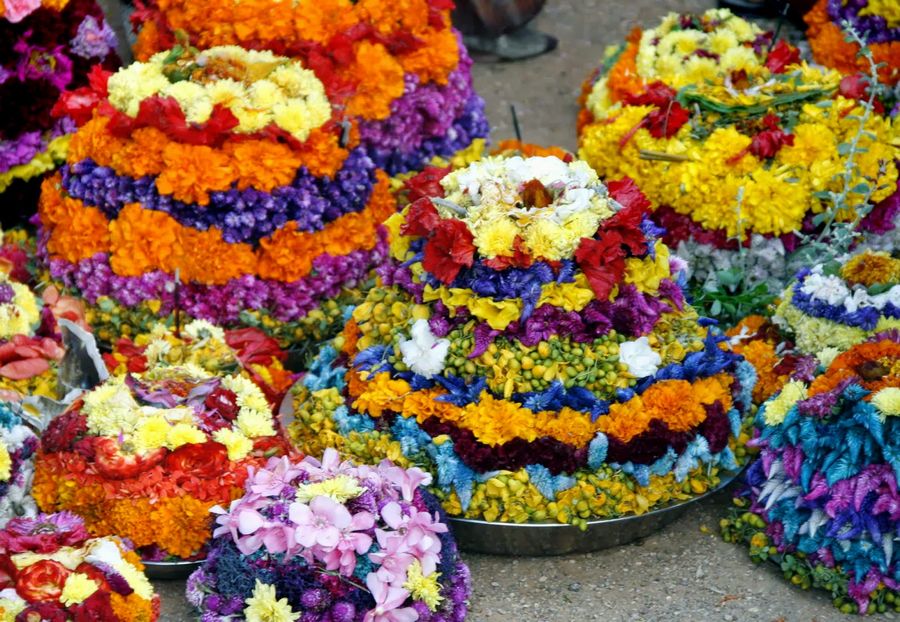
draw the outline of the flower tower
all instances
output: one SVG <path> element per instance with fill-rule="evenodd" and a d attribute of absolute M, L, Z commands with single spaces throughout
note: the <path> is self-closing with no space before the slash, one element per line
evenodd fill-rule
<path fill-rule="evenodd" d="M 89 318 L 102 342 L 143 332 L 160 316 L 176 323 L 195 318 L 226 326 L 256 325 L 280 340 L 301 345 L 326 337 L 341 318 L 341 306 L 358 299 L 359 290 L 387 249 L 380 223 L 396 210 L 387 178 L 358 145 L 358 132 L 341 129 L 321 81 L 299 62 L 273 54 L 226 46 L 200 52 L 179 47 L 100 79 L 94 94 L 69 103 L 81 111 L 82 126 L 72 140 L 66 166 L 44 184 L 40 209 L 41 246 L 51 278 L 90 303 Z"/>
<path fill-rule="evenodd" d="M 762 451 L 746 475 L 747 489 L 735 499 L 736 509 L 722 524 L 725 539 L 748 544 L 751 556 L 758 561 L 774 558 L 794 585 L 828 589 L 836 606 L 846 613 L 900 610 L 900 567 L 893 541 L 898 525 L 898 481 L 900 471 L 900 374 L 900 342 L 894 330 L 853 346 L 835 358 L 811 383 L 792 381 L 760 408 L 755 418 L 759 436 L 752 443 Z"/>
<path fill-rule="evenodd" d="M 894 228 L 898 210 L 896 151 L 897 127 L 878 105 L 868 112 L 859 100 L 868 100 L 867 90 L 842 81 L 838 72 L 814 69 L 799 62 L 799 51 L 726 10 L 711 10 L 699 16 L 669 14 L 657 28 L 634 32 L 626 43 L 610 50 L 603 64 L 586 82 L 579 125 L 580 155 L 604 177 L 632 176 L 655 205 L 654 221 L 667 230 L 664 239 L 689 264 L 698 295 L 729 287 L 719 303 L 730 305 L 741 284 L 757 313 L 767 301 L 754 287 L 765 284 L 769 294 L 776 294 L 809 258 L 796 252 L 804 242 L 802 235 L 823 236 L 821 241 L 836 240 L 835 223 L 844 223 L 845 234 L 863 233 L 872 244 Z M 860 203 L 874 206 L 858 224 L 854 219 Z"/>
<path fill-rule="evenodd" d="M 629 179 L 604 185 L 586 163 L 550 157 L 498 156 L 480 161 L 442 177 L 432 196 L 418 199 L 386 222 L 392 231 L 391 261 L 379 269 L 380 280 L 331 347 L 326 347 L 294 393 L 289 435 L 297 447 L 310 454 L 328 445 L 368 463 L 387 457 L 401 465 L 426 465 L 434 480 L 430 488 L 450 515 L 516 523 L 549 521 L 584 525 L 587 520 L 642 513 L 676 500 L 687 499 L 716 485 L 722 472 L 738 467 L 741 428 L 754 382 L 753 368 L 725 348 L 685 302 L 680 284 L 684 264 L 671 254 L 648 217 L 648 202 Z"/>
<path fill-rule="evenodd" d="M 464 622 L 471 592 L 468 567 L 460 560 L 455 542 L 441 516 L 438 501 L 423 488 L 432 477 L 416 468 L 402 469 L 386 461 L 374 467 L 341 463 L 336 450 L 326 451 L 321 462 L 310 456 L 299 462 L 275 458 L 246 481 L 246 495 L 228 509 L 219 511 L 213 546 L 208 560 L 188 579 L 187 596 L 206 620 L 293 620 L 359 622 L 375 620 Z"/>
<path fill-rule="evenodd" d="M 115 35 L 105 21 L 101 7 L 95 0 L 22 0 L 0 2 L 0 39 L 3 51 L 0 67 L 0 218 L 5 223 L 19 223 L 32 215 L 37 201 L 38 186 L 28 181 L 53 169 L 64 160 L 69 135 L 75 128 L 72 118 L 51 113 L 61 93 L 87 85 L 90 68 L 97 63 L 109 68 L 117 64 Z"/>
<path fill-rule="evenodd" d="M 361 143 L 375 163 L 392 175 L 421 168 L 435 157 L 448 157 L 489 134 L 482 100 L 473 90 L 471 75 L 472 62 L 450 20 L 451 0 L 349 0 L 331 0 L 285 3 L 274 0 L 255 0 L 227 6 L 215 0 L 147 0 L 133 16 L 134 25 L 140 28 L 135 54 L 139 61 L 182 40 L 175 36 L 185 35 L 190 44 L 203 48 L 224 45 L 238 45 L 297 58 L 316 73 L 342 118 L 358 120 Z"/>
<path fill-rule="evenodd" d="M 33 497 L 44 512 L 63 511 L 81 515 L 88 530 L 96 536 L 118 535 L 131 541 L 145 560 L 157 562 L 199 559 L 205 556 L 213 519 L 208 510 L 240 497 L 249 468 L 263 466 L 271 456 L 284 453 L 285 447 L 276 431 L 272 401 L 266 398 L 273 388 L 259 380 L 276 376 L 281 369 L 277 357 L 258 364 L 258 342 L 236 342 L 219 328 L 198 320 L 187 325 L 179 339 L 161 327 L 149 339 L 141 335 L 135 343 L 123 341 L 106 360 L 116 373 L 76 399 L 64 413 L 52 419 L 42 437 L 35 464 Z"/>

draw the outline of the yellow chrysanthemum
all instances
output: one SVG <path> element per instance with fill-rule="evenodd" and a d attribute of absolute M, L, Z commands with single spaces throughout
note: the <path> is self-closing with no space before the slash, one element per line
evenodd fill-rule
<path fill-rule="evenodd" d="M 229 460 L 233 461 L 237 461 L 241 460 L 248 455 L 253 448 L 253 442 L 243 434 L 237 431 L 227 428 L 223 428 L 213 433 L 213 439 L 226 447 Z"/>
<path fill-rule="evenodd" d="M 900 388 L 890 387 L 881 390 L 874 394 L 871 399 L 871 403 L 878 409 L 883 416 L 896 416 L 900 415 Z"/>
<path fill-rule="evenodd" d="M 170 449 L 175 449 L 183 445 L 204 443 L 207 439 L 206 434 L 198 428 L 192 425 L 184 423 L 179 423 L 170 427 L 166 436 L 166 446 Z"/>
<path fill-rule="evenodd" d="M 275 586 L 262 583 L 257 579 L 252 596 L 245 601 L 244 616 L 247 622 L 294 622 L 301 617 L 301 613 L 295 613 L 291 608 L 287 598 L 277 599 Z"/>
<path fill-rule="evenodd" d="M 318 482 L 299 485 L 296 492 L 296 500 L 305 503 L 319 496 L 326 496 L 339 503 L 344 503 L 349 500 L 354 499 L 364 492 L 364 488 L 360 487 L 356 478 L 344 475 L 337 476 Z"/>
<path fill-rule="evenodd" d="M 427 576 L 423 575 L 423 570 L 419 561 L 415 560 L 407 569 L 407 578 L 402 587 L 408 591 L 414 600 L 421 601 L 425 603 L 431 611 L 436 611 L 443 599 L 440 593 L 441 587 L 438 581 L 441 573 L 433 572 Z"/>
<path fill-rule="evenodd" d="M 59 598 L 61 603 L 67 607 L 70 607 L 82 603 L 99 589 L 99 584 L 85 574 L 76 572 L 69 574 L 65 581 L 62 592 Z"/>
<path fill-rule="evenodd" d="M 799 381 L 791 381 L 786 384 L 778 395 L 764 405 L 764 418 L 767 425 L 772 426 L 779 425 L 784 419 L 790 409 L 800 401 L 806 398 L 807 394 L 807 388 L 805 384 Z"/>

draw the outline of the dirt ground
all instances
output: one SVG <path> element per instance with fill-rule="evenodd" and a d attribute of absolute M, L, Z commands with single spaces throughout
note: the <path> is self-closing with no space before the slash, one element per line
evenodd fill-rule
<path fill-rule="evenodd" d="M 638 543 L 592 554 L 552 558 L 511 558 L 465 555 L 472 570 L 474 588 L 470 621 L 479 622 L 657 621 L 707 621 L 821 622 L 842 619 L 824 594 L 801 591 L 783 580 L 776 567 L 758 567 L 749 560 L 745 549 L 722 542 L 717 535 L 718 522 L 729 504 L 728 494 L 723 494 L 693 509 L 672 526 Z M 636 25 L 651 26 L 667 11 L 703 10 L 715 4 L 710 0 L 550 0 L 536 26 L 560 38 L 560 48 L 550 55 L 520 63 L 475 65 L 475 85 L 487 101 L 496 140 L 513 137 L 510 106 L 515 104 L 524 140 L 575 149 L 576 100 L 583 80 L 592 71 L 606 46 L 619 41 Z M 197 619 L 183 597 L 183 581 L 156 582 L 163 599 L 163 621 L 184 622 Z M 891 613 L 885 619 L 897 619 Z"/>

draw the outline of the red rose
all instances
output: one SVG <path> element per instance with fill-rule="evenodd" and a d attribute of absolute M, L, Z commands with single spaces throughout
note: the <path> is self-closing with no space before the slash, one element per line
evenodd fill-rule
<path fill-rule="evenodd" d="M 30 602 L 51 601 L 56 601 L 61 594 L 66 580 L 70 573 L 68 569 L 60 563 L 52 560 L 41 560 L 32 565 L 20 570 L 16 582 L 16 590 L 21 597 Z"/>
<path fill-rule="evenodd" d="M 202 479 L 213 479 L 226 470 L 229 462 L 226 447 L 220 443 L 212 441 L 199 444 L 189 444 L 181 446 L 169 454 L 165 460 L 165 466 L 167 470 L 174 472 L 176 471 Z"/>
<path fill-rule="evenodd" d="M 92 440 L 94 466 L 99 474 L 109 479 L 121 480 L 135 477 L 141 473 L 152 468 L 161 462 L 166 454 L 166 448 L 160 448 L 144 455 L 136 454 L 126 454 L 121 452 L 121 447 L 116 439 L 104 437 L 93 437 L 89 439 L 82 440 Z"/>
<path fill-rule="evenodd" d="M 473 242 L 473 236 L 464 222 L 456 219 L 447 219 L 441 221 L 435 228 L 433 234 L 426 244 L 424 251 L 423 267 L 442 282 L 448 285 L 453 282 L 462 267 L 468 267 L 472 266 L 476 249 Z"/>
<path fill-rule="evenodd" d="M 46 452 L 51 453 L 71 450 L 75 441 L 87 431 L 86 417 L 76 409 L 64 413 L 52 420 L 41 438 L 41 447 Z"/>
<path fill-rule="evenodd" d="M 204 403 L 207 408 L 218 413 L 223 418 L 228 421 L 232 421 L 237 418 L 240 408 L 237 402 L 237 394 L 230 390 L 220 386 L 213 390 L 207 397 Z"/>
<path fill-rule="evenodd" d="M 783 73 L 787 66 L 799 62 L 800 58 L 799 50 L 783 40 L 779 40 L 778 42 L 769 53 L 766 59 L 765 65 L 772 73 Z"/>
<path fill-rule="evenodd" d="M 430 235 L 442 220 L 436 209 L 429 198 L 422 198 L 417 200 L 409 206 L 404 223 L 400 226 L 400 233 L 404 235 L 426 237 Z"/>

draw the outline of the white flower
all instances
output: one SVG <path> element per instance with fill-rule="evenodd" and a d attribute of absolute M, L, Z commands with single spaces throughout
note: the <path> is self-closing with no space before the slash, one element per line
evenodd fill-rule
<path fill-rule="evenodd" d="M 832 275 L 825 276 L 816 274 L 811 274 L 804 281 L 801 287 L 801 291 L 815 299 L 824 301 L 833 306 L 840 305 L 850 294 L 849 290 L 843 282 L 838 276 Z"/>
<path fill-rule="evenodd" d="M 843 304 L 847 312 L 852 313 L 856 312 L 859 308 L 871 306 L 871 299 L 865 289 L 860 287 L 855 287 L 851 295 L 844 299 Z"/>
<path fill-rule="evenodd" d="M 427 320 L 420 319 L 415 322 L 411 331 L 411 339 L 400 342 L 400 348 L 404 363 L 414 372 L 428 378 L 432 378 L 443 370 L 448 352 L 450 343 L 447 339 L 438 339 L 431 331 Z"/>
<path fill-rule="evenodd" d="M 623 343 L 619 347 L 619 360 L 627 365 L 630 373 L 637 378 L 641 378 L 651 376 L 656 373 L 662 360 L 660 355 L 652 349 L 646 336 L 639 339 Z"/>

